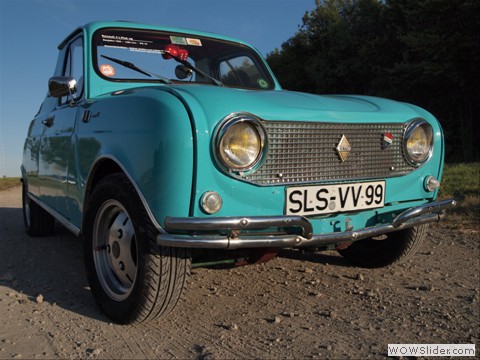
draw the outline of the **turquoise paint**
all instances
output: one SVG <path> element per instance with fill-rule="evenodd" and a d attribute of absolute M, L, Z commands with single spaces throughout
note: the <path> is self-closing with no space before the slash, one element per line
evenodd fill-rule
<path fill-rule="evenodd" d="M 138 188 L 158 221 L 166 216 L 188 216 L 193 175 L 193 147 L 190 120 L 183 104 L 170 94 L 159 88 L 141 88 L 116 95 L 105 95 L 88 105 L 88 109 L 93 116 L 89 123 L 79 123 L 77 144 L 80 180 L 78 184 L 87 184 L 91 171 L 92 164 L 104 158 L 112 158 L 121 165 Z M 79 189 L 79 206 L 81 206 L 83 189 Z"/>
<path fill-rule="evenodd" d="M 237 112 L 249 112 L 264 120 L 312 121 L 353 123 L 376 122 L 404 123 L 418 117 L 426 119 L 434 128 L 434 152 L 428 162 L 406 176 L 386 179 L 385 208 L 354 213 L 311 218 L 316 233 L 345 230 L 346 219 L 350 219 L 354 228 L 360 228 L 384 221 L 391 221 L 392 216 L 410 207 L 434 200 L 437 192 L 431 193 L 424 190 L 424 179 L 431 175 L 441 178 L 443 166 L 444 148 L 442 129 L 435 118 L 424 110 L 415 106 L 381 98 L 337 95 L 321 96 L 282 90 L 275 79 L 275 90 L 259 91 L 196 84 L 170 85 L 135 82 L 114 82 L 100 77 L 94 70 L 92 62 L 91 36 L 99 29 L 107 27 L 122 27 L 170 31 L 198 36 L 207 36 L 248 45 L 241 41 L 208 33 L 122 22 L 96 22 L 88 24 L 80 30 L 84 37 L 84 98 L 78 104 L 78 117 L 65 160 L 68 164 L 66 178 L 67 190 L 52 189 L 50 194 L 59 202 L 66 198 L 65 214 L 76 227 L 81 228 L 86 192 L 95 170 L 107 161 L 115 162 L 124 170 L 136 186 L 158 224 L 162 226 L 166 216 L 185 216 L 213 217 L 202 212 L 199 205 L 202 194 L 210 189 L 216 191 L 223 197 L 223 207 L 215 216 L 248 216 L 283 215 L 285 201 L 285 186 L 256 186 L 227 175 L 216 166 L 212 151 L 212 138 L 219 123 L 229 114 Z M 41 195 L 41 182 L 38 167 L 38 145 L 43 132 L 40 121 L 56 107 L 56 100 L 47 96 L 40 112 L 32 124 L 25 146 L 23 172 L 28 179 L 30 191 L 36 195 Z M 60 75 L 65 51 L 61 49 L 55 73 Z M 81 121 L 85 113 L 89 114 L 89 122 Z"/>

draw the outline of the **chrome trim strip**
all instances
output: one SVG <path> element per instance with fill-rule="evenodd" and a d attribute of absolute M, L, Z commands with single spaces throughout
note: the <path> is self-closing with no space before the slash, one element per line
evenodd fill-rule
<path fill-rule="evenodd" d="M 264 229 L 272 227 L 287 228 L 302 228 L 302 236 L 310 239 L 313 235 L 313 229 L 311 224 L 306 217 L 298 216 L 267 216 L 265 217 L 218 217 L 213 219 L 203 218 L 179 218 L 167 217 L 165 220 L 165 230 L 169 232 L 176 231 L 211 231 L 230 230 L 228 231 L 239 230 Z"/>
<path fill-rule="evenodd" d="M 160 234 L 157 238 L 157 243 L 161 246 L 196 248 L 231 249 L 276 247 L 280 248 L 289 247 L 310 247 L 332 245 L 348 242 L 352 242 L 370 237 L 376 236 L 403 229 L 431 222 L 439 221 L 444 218 L 445 214 L 429 214 L 409 221 L 396 228 L 390 224 L 361 229 L 359 230 L 315 235 L 309 239 L 299 235 L 274 235 L 233 237 L 213 235 L 201 236 L 175 235 Z"/>
<path fill-rule="evenodd" d="M 460 194 L 456 198 L 443 200 L 438 202 L 432 203 L 428 203 L 405 211 L 400 214 L 393 220 L 392 224 L 395 229 L 400 226 L 404 223 L 411 219 L 427 213 L 438 213 L 444 210 L 455 207 L 464 200 L 464 196 Z"/>
<path fill-rule="evenodd" d="M 261 166 L 267 155 L 268 149 L 268 134 L 263 124 L 263 120 L 260 118 L 248 112 L 235 112 L 237 113 L 232 113 L 223 118 L 215 130 L 215 134 L 213 137 L 212 148 L 215 159 L 217 163 L 225 174 L 236 178 L 240 177 L 241 178 L 246 175 L 251 173 Z M 255 126 L 260 137 L 260 150 L 258 155 L 254 162 L 247 167 L 233 169 L 228 165 L 221 154 L 220 144 L 223 137 L 230 127 L 241 122 L 247 122 Z"/>
<path fill-rule="evenodd" d="M 163 246 L 194 248 L 203 248 L 226 249 L 280 247 L 307 247 L 331 245 L 355 241 L 388 233 L 419 225 L 443 220 L 446 216 L 444 210 L 455 207 L 462 201 L 464 197 L 460 196 L 454 199 L 449 199 L 412 208 L 403 212 L 395 218 L 393 224 L 383 224 L 361 229 L 335 233 L 317 234 L 309 236 L 312 228 L 311 224 L 306 218 L 298 216 L 247 218 L 226 217 L 213 219 L 205 218 L 166 218 L 166 231 L 182 231 L 184 234 L 158 234 L 157 239 L 158 245 Z M 293 234 L 281 235 L 262 234 L 258 233 L 253 236 L 246 235 L 240 236 L 241 230 L 274 227 L 298 227 L 303 229 L 302 234 L 298 235 Z M 230 235 L 222 235 L 218 234 L 206 235 L 185 234 L 187 232 L 218 231 L 222 230 L 231 230 Z"/>
<path fill-rule="evenodd" d="M 80 229 L 71 223 L 69 220 L 59 213 L 51 208 L 51 207 L 47 205 L 30 193 L 28 193 L 29 198 L 34 201 L 42 208 L 55 218 L 58 221 L 66 228 L 76 236 L 80 236 Z"/>
<path fill-rule="evenodd" d="M 433 153 L 434 139 L 433 128 L 425 119 L 421 118 L 413 118 L 407 125 L 404 133 L 403 150 L 404 155 L 407 162 L 413 166 L 418 167 L 422 165 L 428 161 L 431 157 Z M 412 159 L 407 148 L 407 144 L 409 139 L 414 131 L 419 127 L 424 125 L 428 126 L 431 136 L 431 141 L 429 151 L 427 156 L 422 161 L 418 162 Z"/>

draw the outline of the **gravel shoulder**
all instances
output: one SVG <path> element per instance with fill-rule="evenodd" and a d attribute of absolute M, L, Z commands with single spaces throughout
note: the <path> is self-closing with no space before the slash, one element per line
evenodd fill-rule
<path fill-rule="evenodd" d="M 106 358 L 129 359 L 162 358 L 212 359 L 241 358 L 387 358 L 387 343 L 412 343 L 477 344 L 477 355 L 480 331 L 479 294 L 480 259 L 478 222 L 457 224 L 454 218 L 430 227 L 428 240 L 412 259 L 403 264 L 383 269 L 365 269 L 352 267 L 335 252 L 307 253 L 288 249 L 266 264 L 229 269 L 194 269 L 186 296 L 173 313 L 158 321 L 146 325 L 124 326 L 113 324 L 99 310 L 90 293 L 84 273 L 81 242 L 62 227 L 57 227 L 54 237 L 30 238 L 24 232 L 21 205 L 21 189 L 17 187 L 0 193 L 0 358 Z"/>

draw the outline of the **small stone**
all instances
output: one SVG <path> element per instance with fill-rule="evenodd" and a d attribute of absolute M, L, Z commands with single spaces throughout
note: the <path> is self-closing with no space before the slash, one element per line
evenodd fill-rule
<path fill-rule="evenodd" d="M 357 274 L 355 278 L 357 280 L 362 281 L 364 280 L 364 276 L 361 274 Z"/>
<path fill-rule="evenodd" d="M 434 290 L 433 286 L 429 285 L 422 285 L 424 286 L 420 286 L 419 285 L 418 290 L 423 291 L 432 291 Z"/>
<path fill-rule="evenodd" d="M 333 310 L 326 310 L 324 311 L 320 311 L 319 310 L 318 315 L 334 319 L 338 318 L 337 317 L 337 313 Z"/>
<path fill-rule="evenodd" d="M 313 273 L 313 270 L 307 267 L 306 266 L 303 270 L 304 273 L 309 273 L 309 274 Z"/>
<path fill-rule="evenodd" d="M 283 319 L 279 316 L 275 316 L 274 321 L 274 323 L 280 323 L 282 320 Z"/>
<path fill-rule="evenodd" d="M 43 303 L 44 301 L 43 295 L 41 294 L 39 294 L 36 298 L 36 302 L 39 304 Z"/>
<path fill-rule="evenodd" d="M 96 349 L 89 348 L 85 350 L 87 351 L 86 352 L 89 357 L 94 356 L 99 356 L 102 351 L 102 349 L 100 349 L 96 348 Z"/>

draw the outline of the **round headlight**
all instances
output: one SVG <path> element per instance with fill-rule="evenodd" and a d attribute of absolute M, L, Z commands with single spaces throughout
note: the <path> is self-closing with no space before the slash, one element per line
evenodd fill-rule
<path fill-rule="evenodd" d="M 217 136 L 217 141 L 216 154 L 218 159 L 223 167 L 230 171 L 247 171 L 252 169 L 262 160 L 265 143 L 265 132 L 259 120 L 249 115 L 237 114 L 227 120 L 222 124 Z"/>
<path fill-rule="evenodd" d="M 421 119 L 417 119 L 408 124 L 405 134 L 404 145 L 405 154 L 407 159 L 411 164 L 416 165 L 422 164 L 428 160 L 432 152 L 433 146 L 433 130 L 430 124 Z"/>

